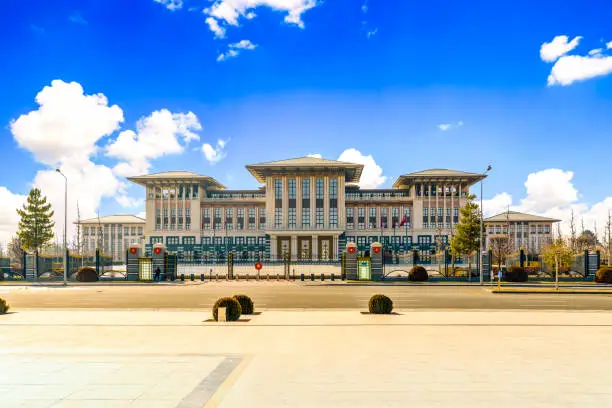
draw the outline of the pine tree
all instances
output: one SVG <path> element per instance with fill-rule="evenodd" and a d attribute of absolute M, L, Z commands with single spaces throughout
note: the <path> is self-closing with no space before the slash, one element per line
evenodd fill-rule
<path fill-rule="evenodd" d="M 475 252 L 479 251 L 480 245 L 480 210 L 477 204 L 473 202 L 474 196 L 469 196 L 467 202 L 460 210 L 460 215 L 459 222 L 456 227 L 456 231 L 451 241 L 451 249 L 455 255 L 468 256 L 468 268 L 471 275 L 471 257 Z"/>
<path fill-rule="evenodd" d="M 31 250 L 38 250 L 50 241 L 54 237 L 53 230 L 55 224 L 52 220 L 54 212 L 50 203 L 47 203 L 47 198 L 41 195 L 41 191 L 37 188 L 31 190 L 27 199 L 27 203 L 23 205 L 23 209 L 17 209 L 17 212 L 20 217 L 18 228 L 17 235 L 24 248 Z"/>

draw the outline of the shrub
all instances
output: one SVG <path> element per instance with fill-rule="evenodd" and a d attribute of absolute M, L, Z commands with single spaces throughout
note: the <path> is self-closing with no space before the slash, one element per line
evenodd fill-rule
<path fill-rule="evenodd" d="M 234 300 L 235 299 L 240 303 L 241 309 L 242 314 L 246 315 L 250 315 L 253 314 L 254 310 L 254 304 L 252 300 L 249 296 L 240 294 L 233 296 Z"/>
<path fill-rule="evenodd" d="M 393 304 L 392 300 L 388 297 L 381 294 L 377 294 L 372 296 L 369 302 L 369 312 L 375 314 L 390 314 L 393 308 Z"/>
<path fill-rule="evenodd" d="M 87 266 L 83 267 L 81 267 L 77 272 L 76 277 L 77 281 L 82 282 L 94 282 L 98 281 L 98 275 L 95 269 L 91 267 Z"/>
<path fill-rule="evenodd" d="M 413 266 L 410 271 L 408 277 L 409 281 L 416 282 L 420 282 L 427 281 L 428 279 L 428 274 L 426 270 L 423 266 Z"/>
<path fill-rule="evenodd" d="M 511 266 L 507 271 L 503 273 L 502 277 L 503 281 L 508 282 L 528 282 L 528 274 L 524 267 L 516 266 Z"/>
<path fill-rule="evenodd" d="M 603 266 L 598 270 L 597 271 L 595 277 L 595 282 L 600 283 L 612 283 L 612 268 L 610 267 Z"/>
<path fill-rule="evenodd" d="M 0 298 L 0 315 L 3 314 L 5 314 L 10 308 L 10 307 L 3 298 Z"/>
<path fill-rule="evenodd" d="M 240 303 L 235 298 L 225 297 L 217 300 L 213 307 L 213 319 L 218 322 L 218 311 L 219 307 L 224 307 L 227 309 L 226 314 L 228 321 L 237 321 L 241 315 L 242 311 Z"/>

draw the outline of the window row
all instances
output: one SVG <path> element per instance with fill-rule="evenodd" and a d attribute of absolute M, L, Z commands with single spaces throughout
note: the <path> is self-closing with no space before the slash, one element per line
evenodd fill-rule
<path fill-rule="evenodd" d="M 175 186 L 151 186 L 151 185 L 147 187 L 148 194 L 148 198 L 151 199 L 155 198 L 156 199 L 184 199 L 198 199 L 199 184 L 179 184 Z"/>

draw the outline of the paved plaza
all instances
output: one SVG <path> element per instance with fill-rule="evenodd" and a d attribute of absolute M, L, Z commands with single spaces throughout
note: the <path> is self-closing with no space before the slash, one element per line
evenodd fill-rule
<path fill-rule="evenodd" d="M 401 309 L 398 315 L 378 316 L 362 314 L 360 310 L 267 310 L 234 323 L 209 323 L 210 311 L 78 310 L 17 310 L 0 318 L 0 407 L 374 407 L 576 407 L 612 405 L 612 381 L 606 361 L 612 361 L 612 349 L 606 346 L 612 341 L 612 314 L 605 312 L 513 311 L 434 311 Z"/>

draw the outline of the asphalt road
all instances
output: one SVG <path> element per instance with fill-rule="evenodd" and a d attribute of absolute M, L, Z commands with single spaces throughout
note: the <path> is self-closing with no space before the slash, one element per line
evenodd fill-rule
<path fill-rule="evenodd" d="M 102 308 L 119 309 L 142 308 L 187 309 L 210 308 L 219 297 L 243 293 L 251 296 L 257 307 L 265 309 L 334 308 L 344 309 L 355 308 L 367 309 L 368 300 L 374 294 L 383 292 L 393 300 L 396 309 L 496 309 L 579 310 L 612 310 L 612 294 L 491 294 L 486 287 L 452 286 L 350 285 L 277 281 L 265 282 L 195 282 L 171 284 L 132 285 L 122 284 L 92 286 L 44 287 L 37 286 L 23 287 L 0 286 L 0 296 L 6 299 L 15 311 L 21 308 Z"/>

